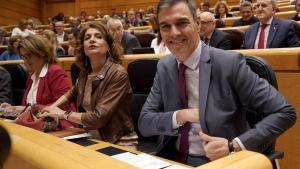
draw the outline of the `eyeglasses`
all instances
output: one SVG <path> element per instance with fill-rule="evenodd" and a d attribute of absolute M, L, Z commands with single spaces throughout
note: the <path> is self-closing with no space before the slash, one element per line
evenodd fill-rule
<path fill-rule="evenodd" d="M 207 25 L 212 22 L 214 21 L 201 21 L 201 25 Z"/>
<path fill-rule="evenodd" d="M 27 53 L 23 55 L 20 55 L 22 59 L 27 61 L 31 60 L 32 56 L 32 54 L 31 53 Z"/>

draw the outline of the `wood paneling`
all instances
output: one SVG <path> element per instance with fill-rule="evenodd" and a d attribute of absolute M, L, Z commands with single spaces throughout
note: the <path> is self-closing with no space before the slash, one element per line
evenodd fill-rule
<path fill-rule="evenodd" d="M 41 19 L 40 0 L 14 0 L 0 0 L 0 25 L 10 25 L 17 24 L 20 19 L 24 18 L 35 17 L 39 19 Z"/>

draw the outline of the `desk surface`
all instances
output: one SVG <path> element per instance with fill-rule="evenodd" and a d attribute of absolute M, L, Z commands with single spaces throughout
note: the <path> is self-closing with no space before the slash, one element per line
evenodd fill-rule
<path fill-rule="evenodd" d="M 111 168 L 118 169 L 137 168 L 135 167 L 120 161 L 98 152 L 94 150 L 97 150 L 110 147 L 139 154 L 140 152 L 123 147 L 100 141 L 92 140 L 94 144 L 86 146 L 81 146 L 58 138 L 49 134 L 45 133 L 12 123 L 8 123 L 0 120 L 0 124 L 8 130 L 11 136 L 12 142 L 12 149 L 10 157 L 4 166 L 5 169 L 9 169 L 11 168 L 16 169 L 20 168 L 25 169 L 33 169 L 37 168 L 42 169 L 75 169 Z M 229 168 L 227 167 L 250 169 L 250 168 L 265 169 L 271 169 L 271 165 L 268 159 L 262 155 L 254 152 L 245 151 L 234 154 L 200 167 L 197 169 L 212 169 Z M 175 162 L 170 162 L 173 164 L 178 164 Z"/>

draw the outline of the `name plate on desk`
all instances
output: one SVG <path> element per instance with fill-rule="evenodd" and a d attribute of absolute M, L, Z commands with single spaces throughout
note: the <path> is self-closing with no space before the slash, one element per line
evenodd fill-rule
<path fill-rule="evenodd" d="M 52 132 L 49 132 L 47 133 L 52 135 L 66 140 L 80 138 L 89 137 L 91 136 L 87 131 L 82 128 L 69 128 L 64 130 Z"/>

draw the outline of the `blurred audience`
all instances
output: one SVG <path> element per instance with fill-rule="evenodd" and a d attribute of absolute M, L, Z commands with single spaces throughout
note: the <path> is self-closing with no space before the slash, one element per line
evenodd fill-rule
<path fill-rule="evenodd" d="M 295 0 L 295 7 L 296 13 L 294 17 L 293 16 L 292 20 L 299 21 L 300 21 L 300 0 Z"/>
<path fill-rule="evenodd" d="M 68 34 L 68 40 L 69 38 L 68 43 L 68 53 L 67 53 L 68 55 L 77 56 L 79 54 L 77 49 L 78 47 L 78 43 L 76 37 L 79 36 L 73 33 L 69 33 L 71 34 Z"/>
<path fill-rule="evenodd" d="M 59 12 L 57 15 L 52 18 L 52 22 L 54 22 L 54 23 L 59 21 L 64 22 L 64 17 L 65 17 L 63 12 Z"/>
<path fill-rule="evenodd" d="M 2 103 L 6 103 L 11 104 L 12 98 L 11 99 L 12 94 L 11 89 L 11 77 L 9 73 L 10 72 L 7 72 L 4 68 L 0 66 L 0 76 L 1 74 L 0 79 L 0 106 Z"/>
<path fill-rule="evenodd" d="M 216 19 L 220 19 L 230 17 L 234 16 L 233 15 L 229 13 L 229 8 L 226 1 L 222 0 L 223 1 L 218 1 L 215 6 L 215 17 Z"/>
<path fill-rule="evenodd" d="M 35 34 L 36 33 L 28 29 L 28 23 L 26 19 L 21 19 L 18 24 L 18 27 L 15 27 L 12 31 L 11 37 L 17 35 L 18 35 L 24 38 L 25 37 L 31 34 Z"/>
<path fill-rule="evenodd" d="M 107 25 L 108 28 L 111 32 L 115 41 L 121 44 L 124 50 L 124 54 L 132 54 L 132 49 L 135 48 L 141 48 L 141 46 L 137 38 L 133 35 L 128 32 L 124 31 L 122 23 L 119 19 L 117 19 L 112 18 L 108 20 Z"/>
<path fill-rule="evenodd" d="M 43 32 L 43 36 L 45 37 L 47 44 L 47 45 L 50 49 L 54 56 L 58 56 L 65 55 L 66 53 L 66 52 L 63 48 L 59 43 L 57 39 L 57 35 L 52 31 L 50 30 L 46 30 Z"/>
<path fill-rule="evenodd" d="M 201 2 L 200 5 L 200 11 L 203 12 L 210 12 L 210 4 L 207 0 L 206 2 Z"/>
<path fill-rule="evenodd" d="M 216 28 L 216 24 L 214 16 L 215 15 L 209 12 L 203 12 L 199 15 L 198 19 L 200 22 L 200 34 L 202 41 L 204 41 L 205 44 L 216 48 L 227 50 L 231 49 L 231 44 L 228 37 L 227 33 L 225 33 L 217 29 Z"/>
<path fill-rule="evenodd" d="M 9 44 L 9 36 L 10 38 L 9 34 L 5 29 L 1 28 L 0 29 L 0 45 L 5 46 Z"/>
<path fill-rule="evenodd" d="M 241 3 L 240 8 L 240 13 L 242 18 L 234 21 L 233 26 L 239 26 L 252 25 L 254 23 L 258 22 L 258 20 L 253 14 L 252 7 L 252 3 L 248 2 L 249 1 L 245 1 Z"/>
<path fill-rule="evenodd" d="M 57 36 L 57 40 L 60 44 L 61 43 L 65 41 L 68 41 L 68 36 L 64 31 L 64 27 L 65 27 L 63 22 L 55 22 L 55 29 Z"/>
<path fill-rule="evenodd" d="M 3 60 L 1 61 L 10 60 L 20 60 L 20 57 L 17 50 L 19 43 L 22 37 L 18 35 L 17 35 L 10 37 L 8 46 L 7 50 L 3 52 L 0 56 L 0 61 Z"/>

